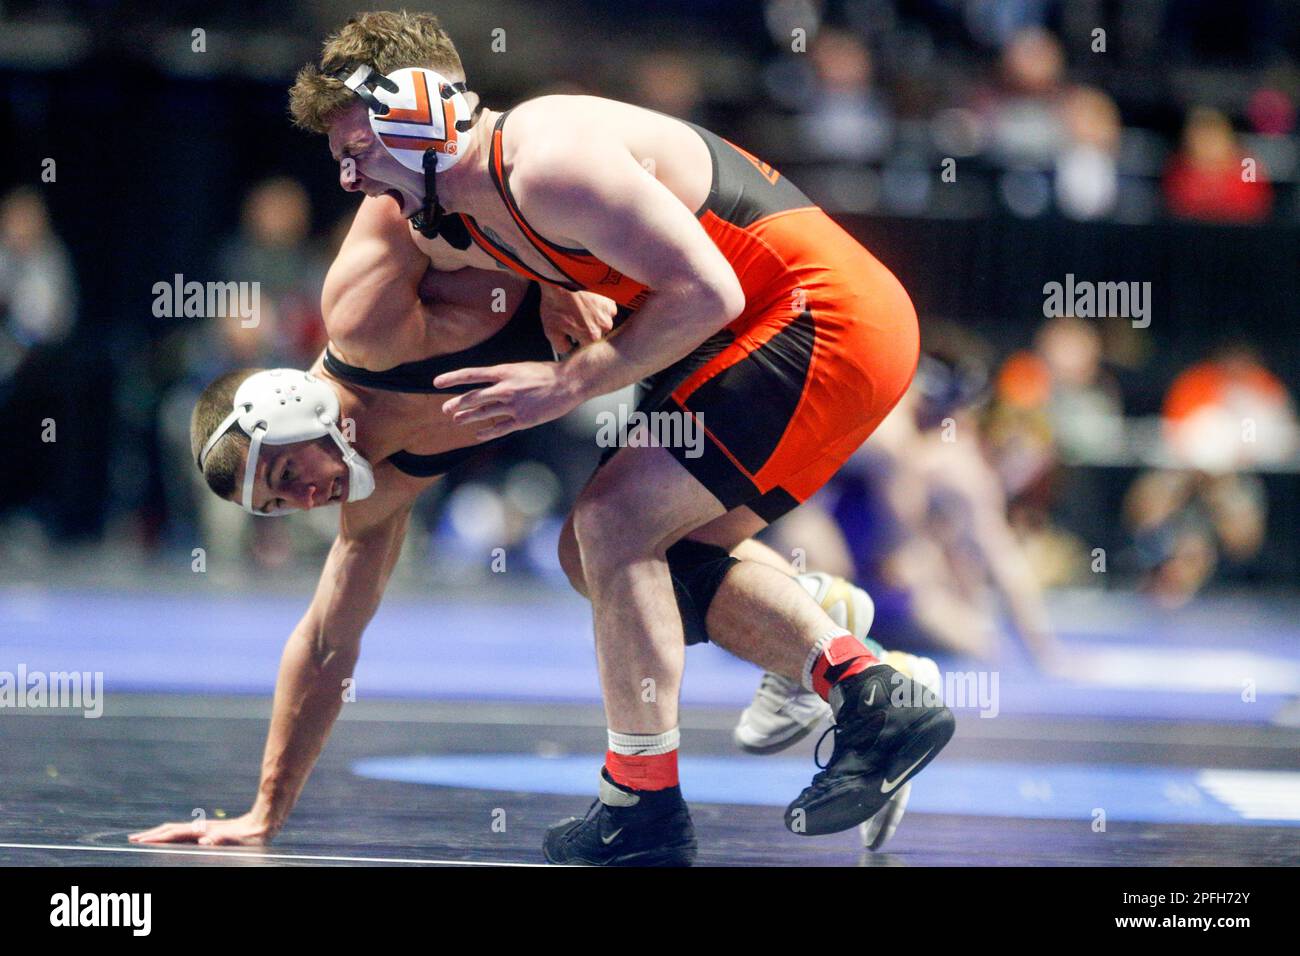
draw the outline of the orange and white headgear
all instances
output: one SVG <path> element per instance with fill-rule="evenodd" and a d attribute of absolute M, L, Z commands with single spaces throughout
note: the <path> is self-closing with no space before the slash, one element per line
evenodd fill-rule
<path fill-rule="evenodd" d="M 462 135 L 472 129 L 473 117 L 463 82 L 450 82 L 434 71 L 416 67 L 399 69 L 387 77 L 368 64 L 340 70 L 336 77 L 365 103 L 373 131 L 389 153 L 405 167 L 424 174 L 425 194 L 422 207 L 411 219 L 411 225 L 431 241 L 439 235 L 447 218 L 438 200 L 436 174 L 454 166 L 463 153 Z M 463 228 L 451 231 L 444 237 L 457 248 L 467 248 L 471 239 Z"/>
<path fill-rule="evenodd" d="M 386 76 L 367 65 L 361 65 L 339 78 L 367 104 L 372 130 L 391 155 L 407 168 L 419 172 L 425 171 L 425 153 L 431 149 L 437 154 L 436 173 L 452 168 L 459 159 L 462 149 L 461 135 L 471 129 L 473 112 L 466 96 L 467 89 L 463 81 L 452 82 L 432 70 L 416 67 L 399 69 Z"/>

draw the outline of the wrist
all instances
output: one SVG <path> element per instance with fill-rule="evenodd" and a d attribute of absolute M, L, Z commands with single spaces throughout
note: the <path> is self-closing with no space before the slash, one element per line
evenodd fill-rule
<path fill-rule="evenodd" d="M 283 819 L 276 819 L 271 816 L 268 811 L 261 810 L 256 806 L 245 815 L 245 820 L 252 824 L 256 835 L 271 840 L 281 831 L 283 824 Z"/>
<path fill-rule="evenodd" d="M 574 407 L 581 404 L 592 397 L 591 385 L 584 356 L 596 343 L 592 343 L 587 346 L 577 349 L 568 357 L 558 364 L 556 372 L 561 391 L 568 396 Z"/>
<path fill-rule="evenodd" d="M 284 800 L 275 800 L 264 792 L 259 792 L 253 806 L 246 815 L 247 820 L 262 828 L 266 836 L 270 837 L 279 832 L 288 816 L 291 808 Z"/>

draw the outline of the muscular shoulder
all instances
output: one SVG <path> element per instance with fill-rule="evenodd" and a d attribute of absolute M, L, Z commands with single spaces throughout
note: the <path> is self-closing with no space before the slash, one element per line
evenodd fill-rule
<path fill-rule="evenodd" d="M 511 192 L 526 215 L 539 217 L 536 225 L 570 229 L 593 207 L 616 208 L 629 197 L 628 184 L 644 174 L 606 113 L 606 106 L 625 106 L 615 102 L 587 96 L 548 96 L 522 104 L 510 117 L 505 148 Z M 552 233 L 547 237 L 561 244 L 578 244 L 573 237 Z"/>
<path fill-rule="evenodd" d="M 332 336 L 348 331 L 356 317 L 339 308 L 357 283 L 377 280 L 390 281 L 397 276 L 410 273 L 416 282 L 429 260 L 414 243 L 409 226 L 401 217 L 394 203 L 387 199 L 367 198 L 359 206 L 353 222 L 328 271 L 322 293 L 322 311 Z"/>
<path fill-rule="evenodd" d="M 511 184 L 518 178 L 524 185 L 581 181 L 598 172 L 611 154 L 619 151 L 627 153 L 619 128 L 623 111 L 637 109 L 627 104 L 594 96 L 576 95 L 548 95 L 524 102 L 511 112 L 506 128 L 506 159 L 511 168 Z"/>
<path fill-rule="evenodd" d="M 399 276 L 419 278 L 430 265 L 441 271 L 454 271 L 473 264 L 465 254 L 453 248 L 443 239 L 427 240 L 414 231 L 393 202 L 387 198 L 373 197 L 362 202 L 326 278 L 324 301 L 326 310 L 352 282 L 376 278 L 387 281 Z"/>
<path fill-rule="evenodd" d="M 506 128 L 509 136 L 513 137 L 517 132 L 539 133 L 544 140 L 562 142 L 564 131 L 591 126 L 600 127 L 602 116 L 606 117 L 610 109 L 628 106 L 614 100 L 588 95 L 552 94 L 537 97 L 520 103 L 510 111 Z"/>
<path fill-rule="evenodd" d="M 469 263 L 442 240 L 430 242 L 415 234 L 394 203 L 385 198 L 368 198 L 360 205 L 351 227 L 327 275 L 322 292 L 322 314 L 330 339 L 351 355 L 386 362 L 394 352 L 402 354 L 421 345 L 425 330 L 420 304 L 437 300 L 438 276 L 463 268 Z"/>
<path fill-rule="evenodd" d="M 369 242 L 382 242 L 390 245 L 393 250 L 415 250 L 414 234 L 408 221 L 403 218 L 396 204 L 388 197 L 365 197 L 359 206 L 351 227 L 341 249 Z"/>

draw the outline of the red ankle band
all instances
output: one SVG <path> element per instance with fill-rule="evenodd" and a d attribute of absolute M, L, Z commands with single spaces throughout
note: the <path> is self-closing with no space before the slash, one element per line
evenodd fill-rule
<path fill-rule="evenodd" d="M 636 790 L 662 790 L 679 784 L 678 772 L 677 749 L 667 753 L 655 755 L 625 755 L 607 751 L 605 766 L 611 779 L 622 786 Z"/>
<path fill-rule="evenodd" d="M 851 635 L 845 634 L 831 640 L 816 660 L 811 672 L 813 689 L 824 699 L 828 699 L 831 687 L 847 678 L 857 674 L 880 662 L 863 644 Z"/>

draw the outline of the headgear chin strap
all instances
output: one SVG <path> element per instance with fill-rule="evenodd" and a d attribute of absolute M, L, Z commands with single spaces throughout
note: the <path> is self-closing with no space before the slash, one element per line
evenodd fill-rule
<path fill-rule="evenodd" d="M 211 435 L 200 454 L 198 464 L 201 471 L 214 445 L 236 424 L 251 438 L 244 474 L 241 504 L 248 513 L 259 515 L 284 515 L 294 509 L 278 509 L 267 512 L 255 510 L 252 503 L 254 480 L 260 449 L 263 444 L 282 445 L 311 440 L 330 435 L 341 451 L 348 470 L 348 502 L 369 498 L 375 487 L 373 470 L 369 463 L 350 446 L 339 430 L 340 402 L 334 390 L 308 372 L 282 368 L 260 371 L 250 376 L 241 383 L 234 396 L 234 409 Z"/>
<path fill-rule="evenodd" d="M 367 105 L 372 130 L 391 155 L 406 168 L 425 174 L 425 195 L 423 209 L 412 218 L 412 224 L 427 238 L 436 238 L 444 212 L 437 199 L 436 174 L 454 166 L 461 154 L 460 134 L 466 133 L 472 128 L 473 116 L 464 82 L 451 82 L 434 71 L 416 67 L 400 69 L 387 76 L 364 64 L 335 75 Z"/>

